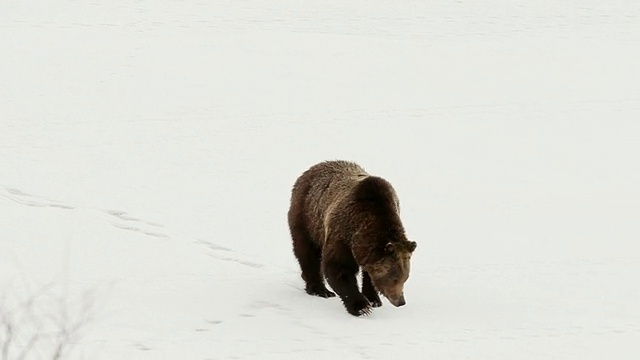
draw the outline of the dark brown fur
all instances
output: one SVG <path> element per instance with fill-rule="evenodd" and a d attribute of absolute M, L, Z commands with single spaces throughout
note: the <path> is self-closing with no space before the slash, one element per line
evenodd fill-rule
<path fill-rule="evenodd" d="M 407 240 L 399 215 L 399 203 L 394 189 L 386 180 L 368 174 L 355 163 L 343 161 L 329 161 L 315 165 L 303 173 L 297 180 L 293 188 L 288 218 L 295 254 L 300 265 L 308 294 L 324 297 L 331 297 L 336 295 L 325 287 L 324 278 L 340 297 L 349 313 L 357 316 L 370 313 L 371 308 L 382 305 L 378 293 L 382 293 L 395 306 L 404 306 L 403 286 L 409 275 L 411 255 L 417 244 Z M 358 289 L 356 274 L 362 268 L 362 292 Z"/>

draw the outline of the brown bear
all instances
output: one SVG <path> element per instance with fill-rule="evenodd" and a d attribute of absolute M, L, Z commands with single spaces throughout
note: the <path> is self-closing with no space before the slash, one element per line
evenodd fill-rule
<path fill-rule="evenodd" d="M 302 277 L 306 284 L 305 290 L 309 294 L 327 298 L 336 295 L 325 287 L 324 277 L 341 299 L 350 314 L 357 316 L 370 314 L 371 308 L 381 306 L 380 292 L 396 307 L 404 305 L 403 285 L 409 277 L 411 256 L 417 243 L 407 240 L 399 215 L 399 203 L 395 191 L 389 182 L 379 177 L 369 175 L 363 168 L 353 162 L 341 161 L 326 161 L 311 167 L 298 178 L 293 187 L 288 219 L 293 245 L 293 251 L 301 267 Z M 362 292 L 359 291 L 356 275 L 362 268 Z"/>

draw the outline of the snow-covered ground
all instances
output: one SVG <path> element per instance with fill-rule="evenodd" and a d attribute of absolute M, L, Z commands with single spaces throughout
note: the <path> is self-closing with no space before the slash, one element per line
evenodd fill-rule
<path fill-rule="evenodd" d="M 640 349 L 640 1 L 512 1 L 252 0 L 28 1 L 0 1 L 0 316 L 0 340 L 14 360 L 27 347 L 27 358 L 52 358 L 56 344 L 67 343 L 62 356 L 74 359 L 636 359 Z M 401 199 L 403 220 L 409 236 L 418 243 L 406 292 L 407 306 L 395 309 L 387 302 L 366 319 L 349 316 L 336 298 L 326 300 L 306 295 L 290 243 L 286 217 L 291 186 L 301 172 L 319 160 L 351 159 L 393 183 Z M 29 347 L 33 334 L 43 335 Z M 6 324 L 14 324 L 9 340 Z"/>

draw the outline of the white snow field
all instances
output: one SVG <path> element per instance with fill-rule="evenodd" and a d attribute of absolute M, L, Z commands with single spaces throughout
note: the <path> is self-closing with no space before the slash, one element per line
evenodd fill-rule
<path fill-rule="evenodd" d="M 640 21 L 640 1 L 529 1 L 243 0 L 31 1 L 0 1 L 0 352 L 1 359 L 227 359 L 638 359 L 640 355 Z M 352 160 L 395 185 L 408 237 L 418 242 L 405 292 L 408 305 L 397 309 L 386 301 L 367 318 L 349 316 L 339 300 L 307 296 L 292 249 L 286 219 L 291 187 L 297 176 L 314 163 L 331 159 Z"/>

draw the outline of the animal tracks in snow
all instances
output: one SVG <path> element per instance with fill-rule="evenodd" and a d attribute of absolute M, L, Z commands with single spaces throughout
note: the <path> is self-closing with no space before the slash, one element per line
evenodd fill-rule
<path fill-rule="evenodd" d="M 21 205 L 32 207 L 41 208 L 54 208 L 67 210 L 71 210 L 75 209 L 75 207 L 56 201 L 52 200 L 42 197 L 29 194 L 18 189 L 12 188 L 5 188 L 2 192 L 1 196 Z"/>
<path fill-rule="evenodd" d="M 115 210 L 104 210 L 103 212 L 107 214 L 111 217 L 110 222 L 112 226 L 124 230 L 138 232 L 145 235 L 160 238 L 168 238 L 169 236 L 161 232 L 163 226 L 158 224 L 142 220 L 132 216 L 123 211 Z M 41 196 L 30 194 L 19 189 L 9 187 L 5 187 L 0 192 L 0 196 L 20 205 L 36 208 L 46 208 L 68 210 L 75 210 L 82 208 Z"/>
<path fill-rule="evenodd" d="M 163 225 L 141 219 L 121 210 L 111 209 L 99 211 L 107 215 L 107 221 L 113 226 L 119 229 L 138 233 L 147 236 L 166 239 L 170 237 L 167 233 Z M 36 208 L 46 208 L 68 210 L 77 210 L 82 208 L 44 197 L 30 194 L 19 189 L 8 187 L 0 189 L 0 196 L 20 205 Z M 198 245 L 204 246 L 209 250 L 207 254 L 212 257 L 218 260 L 235 263 L 252 268 L 260 268 L 265 265 L 243 257 L 242 255 L 235 253 L 230 249 L 219 245 L 210 241 L 196 240 L 193 242 Z"/>
<path fill-rule="evenodd" d="M 206 247 L 210 250 L 207 254 L 212 257 L 218 260 L 236 263 L 242 265 L 252 268 L 260 268 L 265 265 L 248 259 L 243 259 L 241 255 L 233 252 L 232 250 L 216 244 L 212 242 L 203 240 L 197 240 L 193 243 Z"/>
<path fill-rule="evenodd" d="M 104 212 L 112 217 L 111 225 L 123 230 L 138 232 L 148 236 L 163 238 L 168 238 L 169 236 L 158 231 L 164 226 L 154 223 L 145 221 L 134 217 L 122 211 L 116 210 L 106 210 Z"/>

